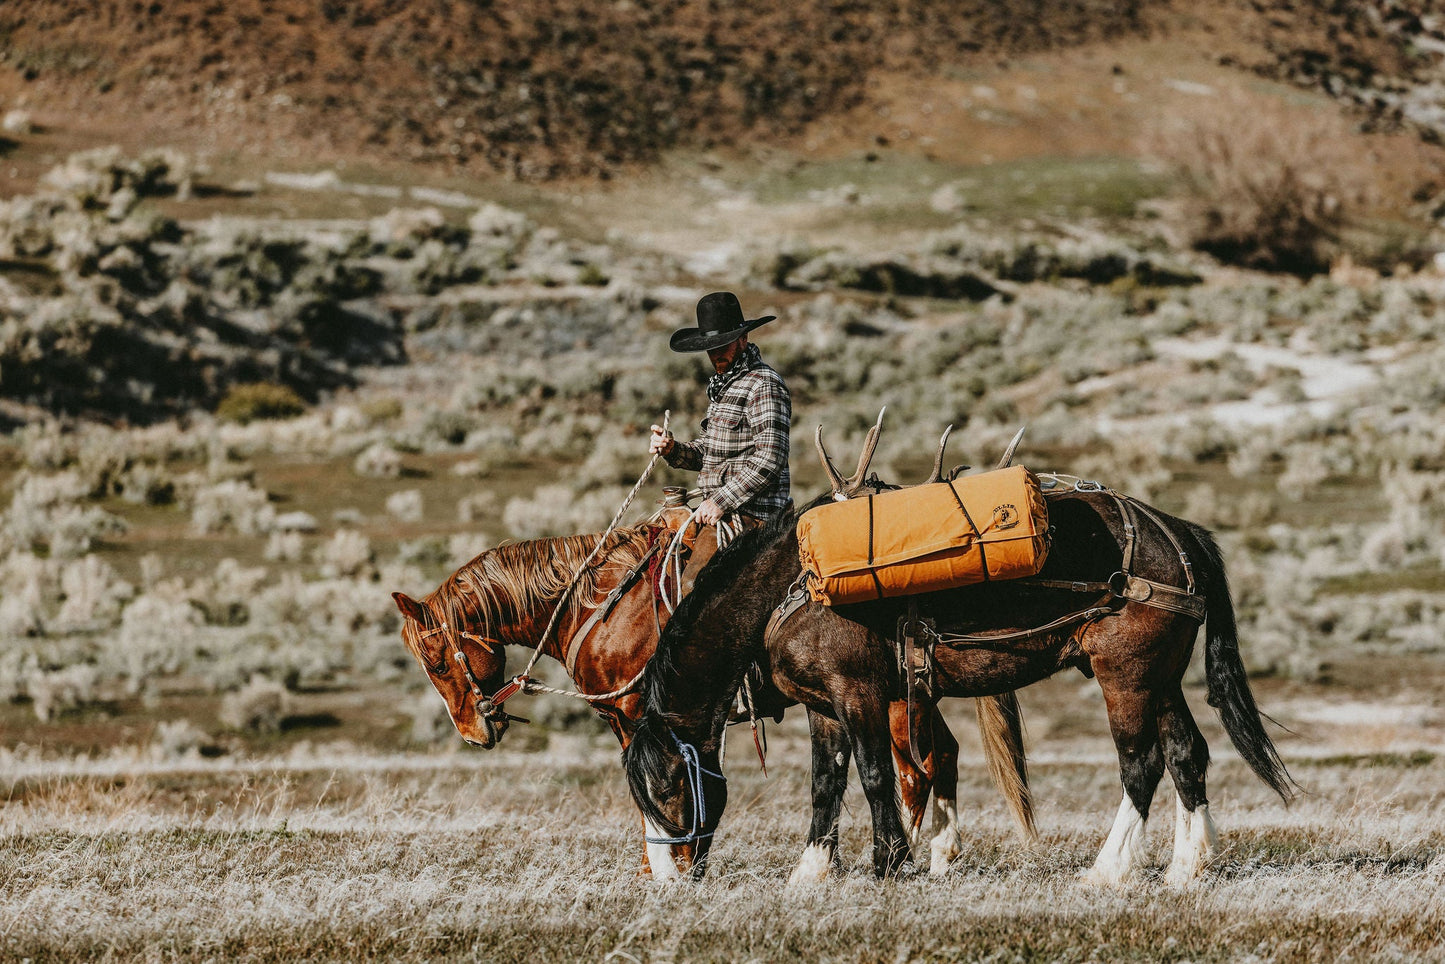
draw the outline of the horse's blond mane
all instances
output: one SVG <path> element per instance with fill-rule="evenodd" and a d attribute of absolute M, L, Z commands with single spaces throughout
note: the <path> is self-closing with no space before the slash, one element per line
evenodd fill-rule
<path fill-rule="evenodd" d="M 485 635 L 494 637 L 503 625 L 531 616 L 545 621 L 550 615 L 550 608 L 567 587 L 580 566 L 597 545 L 597 534 L 538 539 L 502 545 L 484 552 L 457 570 L 425 599 L 451 626 L 478 629 Z M 567 599 L 569 611 L 573 617 L 601 602 L 600 582 L 604 572 L 618 578 L 641 560 L 651 542 L 651 530 L 646 526 L 615 529 L 597 558 L 579 576 Z"/>

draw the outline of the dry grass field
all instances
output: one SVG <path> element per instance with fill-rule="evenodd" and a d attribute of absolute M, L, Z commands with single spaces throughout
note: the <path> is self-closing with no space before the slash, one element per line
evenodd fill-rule
<path fill-rule="evenodd" d="M 0 955 L 13 959 L 281 960 L 371 957 L 494 961 L 579 960 L 1085 961 L 1090 960 L 1226 961 L 1429 960 L 1445 955 L 1445 827 L 1438 817 L 1445 786 L 1445 718 L 1423 691 L 1414 705 L 1386 708 L 1303 687 L 1272 687 L 1266 706 L 1292 726 L 1280 744 L 1307 793 L 1287 810 L 1252 777 L 1212 724 L 1211 803 L 1223 835 L 1223 852 L 1200 881 L 1182 890 L 1164 885 L 1173 808 L 1170 790 L 1160 788 L 1149 837 L 1153 871 L 1122 890 L 1098 890 L 1076 882 L 1101 844 L 1120 791 L 1097 695 L 1076 676 L 1026 691 L 1042 843 L 1023 851 L 970 740 L 967 705 L 949 707 L 965 749 L 960 791 L 965 851 L 947 875 L 878 883 L 868 870 L 866 805 L 854 790 L 844 817 L 843 866 L 826 885 L 792 890 L 785 885 L 805 828 L 808 789 L 805 731 L 795 716 L 773 731 L 770 777 L 762 778 L 745 739 L 732 743 L 730 806 L 705 881 L 665 886 L 637 880 L 640 835 L 610 737 L 554 736 L 546 752 L 381 753 L 346 744 L 302 744 L 279 753 L 163 762 L 124 752 L 66 761 L 6 753 L 0 782 Z"/>
<path fill-rule="evenodd" d="M 739 6 L 522 0 L 490 4 L 112 2 L 0 2 L 0 960 L 1175 961 L 1445 961 L 1445 92 L 1445 25 L 1431 0 L 847 4 L 810 0 L 751 19 Z M 874 880 L 864 799 L 850 791 L 841 866 L 822 887 L 788 888 L 808 820 L 807 728 L 797 710 L 772 731 L 771 777 L 761 776 L 745 737 L 732 743 L 730 804 L 706 880 L 667 887 L 638 879 L 642 835 L 610 734 L 577 702 L 541 697 L 508 705 L 533 720 L 490 753 L 464 747 L 402 640 L 392 590 L 422 596 L 458 565 L 503 541 L 600 530 L 644 465 L 646 427 L 667 411 L 683 436 L 703 417 L 702 364 L 665 348 L 702 293 L 726 288 L 773 321 L 756 340 L 792 389 L 794 494 L 823 485 L 808 439 L 819 422 L 844 462 L 884 404 L 889 410 L 875 469 L 890 482 L 923 479 L 942 427 L 954 424 L 949 463 L 990 464 L 1023 423 L 1022 464 L 1098 480 L 1215 530 L 1229 568 L 1244 659 L 1280 750 L 1305 793 L 1287 809 L 1239 762 L 1205 703 L 1197 657 L 1186 690 L 1214 754 L 1209 797 L 1224 849 L 1195 884 L 1165 885 L 1175 806 L 1166 780 L 1153 806 L 1149 872 L 1117 891 L 1082 886 L 1120 800 L 1117 771 L 1098 686 L 1070 673 L 1023 692 L 1042 843 L 1024 850 L 985 774 L 967 704 L 945 707 L 963 745 L 964 852 L 946 875 Z"/>

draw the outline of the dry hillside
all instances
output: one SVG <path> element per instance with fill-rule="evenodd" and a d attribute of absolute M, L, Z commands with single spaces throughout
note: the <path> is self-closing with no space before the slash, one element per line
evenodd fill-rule
<path fill-rule="evenodd" d="M 1439 27 L 1421 19 L 1427 0 L 1215 0 L 1198 5 L 1147 0 L 952 0 L 936 3 L 810 0 L 776 6 L 641 0 L 594 5 L 576 0 L 460 0 L 335 2 L 174 0 L 150 4 L 113 0 L 9 0 L 0 9 L 0 98 L 95 128 L 152 132 L 157 139 L 193 150 L 230 149 L 293 156 L 355 153 L 533 178 L 611 172 L 620 165 L 653 159 L 669 147 L 765 142 L 863 102 L 879 75 L 951 77 L 1029 53 L 1146 36 L 1188 35 L 1206 59 L 1328 92 L 1359 105 L 1376 123 L 1420 125 L 1404 96 L 1432 62 Z"/>

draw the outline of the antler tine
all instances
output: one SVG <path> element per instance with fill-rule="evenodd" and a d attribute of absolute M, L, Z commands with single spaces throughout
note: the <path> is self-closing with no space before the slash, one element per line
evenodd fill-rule
<path fill-rule="evenodd" d="M 1013 460 L 1017 448 L 1025 432 L 1026 426 L 1022 426 L 1012 439 L 996 467 L 1000 469 L 1008 467 Z"/>
<path fill-rule="evenodd" d="M 931 476 L 923 484 L 942 482 L 942 470 L 946 445 L 953 429 L 953 425 L 949 424 L 943 432 L 938 444 L 937 452 Z"/>
<path fill-rule="evenodd" d="M 880 409 L 875 425 L 870 428 L 866 437 L 864 447 L 855 472 L 845 483 L 845 492 L 850 496 L 861 486 L 865 474 L 876 449 L 886 406 Z"/>
<path fill-rule="evenodd" d="M 815 446 L 824 469 L 829 479 L 834 498 L 845 497 L 845 483 L 826 451 L 823 441 L 823 426 L 819 424 L 815 433 Z"/>

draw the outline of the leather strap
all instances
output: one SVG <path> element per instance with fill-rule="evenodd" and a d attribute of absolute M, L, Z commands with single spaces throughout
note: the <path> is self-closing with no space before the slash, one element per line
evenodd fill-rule
<path fill-rule="evenodd" d="M 874 522 L 873 501 L 874 497 L 871 493 L 867 498 L 867 502 L 869 514 L 868 525 L 869 538 L 867 563 L 869 567 L 869 572 L 874 582 L 878 600 L 884 598 L 884 591 L 877 570 L 873 567 L 874 557 Z"/>
<path fill-rule="evenodd" d="M 1081 624 L 1118 612 L 1117 606 L 1110 604 L 1113 597 L 1108 597 L 1096 606 L 1060 617 L 1046 624 L 1028 629 L 996 634 L 968 634 L 938 633 L 937 638 L 940 643 L 978 647 L 986 647 L 1028 639 L 1043 635 L 1076 623 Z"/>
<path fill-rule="evenodd" d="M 789 618 L 804 607 L 810 598 L 805 582 L 806 574 L 804 573 L 796 580 L 781 604 L 774 610 L 765 629 L 764 639 L 769 642 L 774 635 Z"/>
<path fill-rule="evenodd" d="M 1188 616 L 1202 622 L 1206 612 L 1206 601 L 1202 595 L 1131 574 L 1125 574 L 1125 583 L 1121 597 L 1149 606 Z"/>
<path fill-rule="evenodd" d="M 962 501 L 953 482 L 947 483 L 950 492 L 953 496 L 958 507 L 974 534 L 980 557 L 980 564 L 984 583 L 991 581 L 984 543 L 981 531 L 976 524 Z"/>
<path fill-rule="evenodd" d="M 606 621 L 622 598 L 632 587 L 646 570 L 652 556 L 658 551 L 661 540 L 653 542 L 637 563 L 611 591 L 601 604 L 595 609 L 566 643 L 565 664 L 569 677 L 575 678 L 576 665 L 586 639 L 597 626 Z"/>

